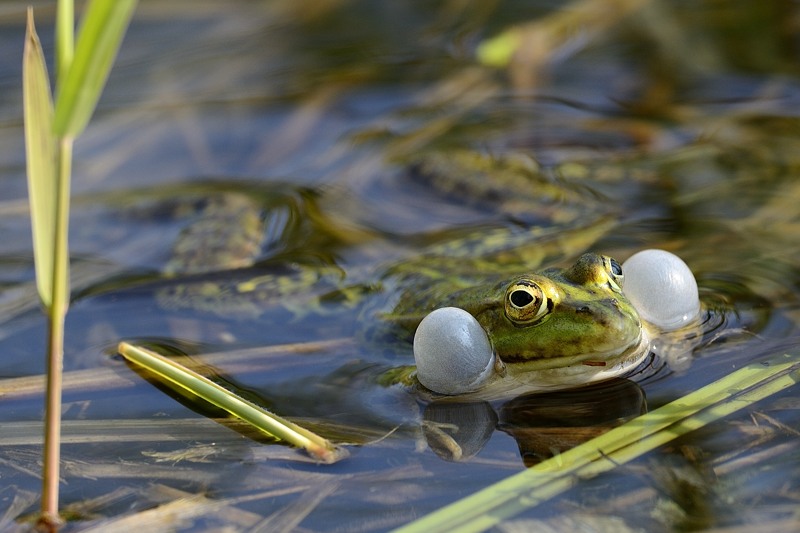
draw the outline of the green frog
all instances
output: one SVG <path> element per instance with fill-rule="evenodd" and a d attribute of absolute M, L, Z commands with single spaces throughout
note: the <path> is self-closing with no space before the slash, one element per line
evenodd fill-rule
<path fill-rule="evenodd" d="M 549 218 L 546 225 L 510 225 L 493 229 L 481 228 L 430 246 L 411 257 L 375 270 L 351 269 L 345 273 L 338 265 L 282 265 L 280 275 L 270 271 L 244 278 L 218 275 L 221 265 L 211 262 L 209 277 L 197 276 L 204 269 L 197 266 L 198 249 L 212 247 L 215 256 L 220 254 L 220 242 L 247 242 L 250 250 L 254 239 L 226 236 L 243 229 L 225 224 L 215 236 L 207 219 L 198 231 L 189 227 L 175 248 L 177 256 L 170 263 L 170 276 L 191 273 L 193 279 L 179 279 L 159 292 L 160 305 L 172 310 L 198 309 L 224 316 L 262 317 L 271 309 L 270 316 L 289 321 L 313 321 L 318 317 L 346 311 L 361 317 L 362 335 L 378 346 L 401 341 L 408 347 L 418 324 L 433 309 L 448 306 L 462 308 L 474 316 L 486 332 L 497 358 L 496 374 L 506 385 L 551 388 L 575 386 L 619 373 L 637 365 L 648 352 L 648 342 L 638 314 L 622 292 L 623 273 L 617 260 L 590 252 L 582 255 L 569 267 L 537 270 L 541 266 L 579 255 L 613 227 L 617 220 L 593 197 L 583 199 L 562 195 L 560 210 L 553 203 L 559 193 L 553 181 L 542 176 L 538 169 L 515 158 L 491 158 L 464 152 L 446 161 L 437 156 L 418 165 L 415 172 L 423 174 L 427 182 L 446 190 L 491 191 L 485 198 L 506 206 L 518 217 L 527 197 L 533 209 L 545 202 L 550 208 L 538 210 L 535 216 Z M 413 373 L 397 372 L 392 380 L 413 383 Z M 242 213 L 247 202 L 240 196 L 227 201 Z M 219 207 L 226 200 L 214 201 L 214 212 L 227 212 Z M 222 222 L 231 222 L 227 213 Z"/>
<path fill-rule="evenodd" d="M 623 276 L 621 266 L 613 258 L 586 252 L 572 266 L 510 275 L 501 274 L 477 276 L 470 280 L 443 277 L 429 280 L 427 284 L 403 291 L 393 310 L 382 317 L 386 321 L 404 326 L 407 331 L 413 331 L 428 313 L 439 307 L 455 307 L 465 310 L 475 318 L 487 335 L 496 359 L 493 378 L 486 384 L 497 392 L 515 390 L 549 390 L 579 385 L 616 376 L 637 366 L 648 353 L 649 340 L 638 313 L 622 292 Z"/>

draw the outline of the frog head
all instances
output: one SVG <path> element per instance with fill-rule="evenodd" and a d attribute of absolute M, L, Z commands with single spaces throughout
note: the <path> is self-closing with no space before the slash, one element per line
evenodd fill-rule
<path fill-rule="evenodd" d="M 622 292 L 622 271 L 620 265 L 611 258 L 587 252 L 573 266 L 563 269 L 548 269 L 540 272 L 520 275 L 489 287 L 475 288 L 479 293 L 465 307 L 485 329 L 500 363 L 511 372 L 558 371 L 561 378 L 573 373 L 577 384 L 588 375 L 625 364 L 628 368 L 634 358 L 641 361 L 642 327 L 639 315 Z"/>

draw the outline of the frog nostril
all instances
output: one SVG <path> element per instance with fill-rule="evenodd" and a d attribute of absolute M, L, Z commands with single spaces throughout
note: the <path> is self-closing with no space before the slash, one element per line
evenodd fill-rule
<path fill-rule="evenodd" d="M 576 313 L 581 314 L 591 314 L 591 309 L 587 306 L 583 306 L 576 309 Z"/>

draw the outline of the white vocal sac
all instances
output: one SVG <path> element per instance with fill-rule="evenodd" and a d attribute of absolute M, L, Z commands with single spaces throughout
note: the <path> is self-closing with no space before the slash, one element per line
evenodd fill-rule
<path fill-rule="evenodd" d="M 495 357 L 486 332 L 474 317 L 462 309 L 453 307 L 445 307 L 434 310 L 421 321 L 415 334 L 413 347 L 417 369 L 417 378 L 423 386 L 437 393 L 449 395 L 460 394 L 475 391 L 493 374 Z"/>
<path fill-rule="evenodd" d="M 665 331 L 677 330 L 698 317 L 700 310 L 700 305 L 697 285 L 694 275 L 685 262 L 675 255 L 664 250 L 648 249 L 635 254 L 622 264 L 624 279 L 623 291 L 643 319 Z"/>

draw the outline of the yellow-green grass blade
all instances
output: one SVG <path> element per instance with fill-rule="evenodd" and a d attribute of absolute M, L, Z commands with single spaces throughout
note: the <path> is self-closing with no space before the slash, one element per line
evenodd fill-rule
<path fill-rule="evenodd" d="M 58 88 L 55 108 L 54 131 L 58 136 L 74 138 L 85 128 L 96 106 L 116 54 L 136 5 L 136 0 L 92 0 L 86 6 L 72 59 L 66 72 L 58 72 L 65 77 L 58 80 Z M 62 25 L 67 23 L 61 20 Z"/>
<path fill-rule="evenodd" d="M 53 133 L 53 106 L 47 70 L 42 48 L 34 26 L 33 12 L 29 8 L 23 59 L 23 91 L 27 173 L 37 284 L 39 295 L 45 307 L 49 309 L 53 301 L 54 254 L 56 234 L 57 177 L 57 141 Z"/>
<path fill-rule="evenodd" d="M 785 355 L 772 359 L 768 364 L 754 363 L 696 391 L 537 465 L 395 530 L 399 532 L 472 532 L 483 531 L 544 501 L 574 486 L 582 480 L 612 469 L 636 458 L 682 435 L 699 428 L 793 385 L 800 381 L 800 356 Z"/>
<path fill-rule="evenodd" d="M 73 0 L 58 0 L 57 6 L 56 27 L 56 44 L 55 48 L 56 56 L 56 80 L 63 80 L 71 64 L 74 52 L 74 4 Z"/>
<path fill-rule="evenodd" d="M 310 431 L 263 409 L 245 400 L 201 375 L 161 355 L 141 347 L 122 342 L 117 349 L 122 356 L 159 377 L 167 384 L 175 385 L 234 415 L 264 432 L 297 447 L 302 448 L 313 457 L 321 462 L 332 463 L 347 457 L 347 451 Z"/>

